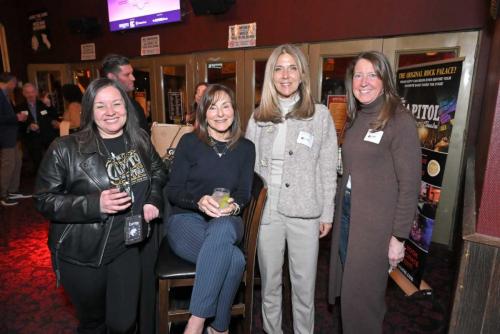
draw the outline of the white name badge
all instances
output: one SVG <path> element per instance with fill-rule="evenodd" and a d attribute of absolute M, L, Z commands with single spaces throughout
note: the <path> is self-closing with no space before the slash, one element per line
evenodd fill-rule
<path fill-rule="evenodd" d="M 369 129 L 367 132 L 367 133 L 364 138 L 364 141 L 373 142 L 371 143 L 379 144 L 381 140 L 383 135 L 383 131 L 376 131 Z"/>
<path fill-rule="evenodd" d="M 41 113 L 40 114 L 43 116 L 47 115 L 48 114 L 47 110 L 43 110 L 39 112 Z"/>
<path fill-rule="evenodd" d="M 314 137 L 313 135 L 309 133 L 304 131 L 300 131 L 297 139 L 297 143 L 305 145 L 311 148 L 313 144 Z"/>

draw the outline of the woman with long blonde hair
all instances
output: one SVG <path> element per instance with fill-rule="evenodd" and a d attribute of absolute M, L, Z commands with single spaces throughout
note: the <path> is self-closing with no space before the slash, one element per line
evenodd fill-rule
<path fill-rule="evenodd" d="M 292 45 L 281 45 L 273 51 L 267 62 L 261 102 L 249 121 L 246 136 L 256 144 L 256 159 L 255 170 L 267 181 L 269 192 L 258 240 L 258 255 L 262 284 L 262 309 L 264 330 L 268 333 L 281 333 L 282 307 L 281 299 L 282 274 L 285 246 L 287 246 L 292 287 L 293 328 L 295 333 L 314 333 L 314 298 L 319 240 L 328 234 L 332 226 L 336 183 L 337 140 L 333 121 L 327 107 L 315 103 L 311 93 L 309 67 L 306 58 L 300 49 Z"/>

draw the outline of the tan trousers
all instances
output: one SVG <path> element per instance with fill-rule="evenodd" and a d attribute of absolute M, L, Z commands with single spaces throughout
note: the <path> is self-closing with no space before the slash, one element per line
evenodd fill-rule
<path fill-rule="evenodd" d="M 307 219 L 289 218 L 273 211 L 273 219 L 269 224 L 261 225 L 258 241 L 258 255 L 262 286 L 262 314 L 264 331 L 269 334 L 282 334 L 282 270 L 284 259 L 285 243 L 288 248 L 290 275 L 292 290 L 292 308 L 294 333 L 309 334 L 314 333 L 314 299 L 319 241 L 319 221 L 315 219 Z"/>
<path fill-rule="evenodd" d="M 20 144 L 18 142 L 15 147 L 9 148 L 0 148 L 0 198 L 6 197 L 8 193 L 16 192 L 19 191 L 20 178 L 22 161 L 22 152 L 20 148 Z"/>

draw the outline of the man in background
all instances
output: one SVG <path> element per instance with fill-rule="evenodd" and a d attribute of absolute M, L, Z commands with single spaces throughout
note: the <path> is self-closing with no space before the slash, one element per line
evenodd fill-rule
<path fill-rule="evenodd" d="M 115 54 L 110 54 L 103 59 L 102 66 L 102 75 L 112 80 L 118 81 L 128 94 L 133 92 L 135 88 L 134 84 L 135 80 L 133 73 L 134 70 L 128 58 L 124 56 Z M 149 134 L 150 130 L 148 124 L 144 111 L 138 102 L 131 95 L 131 100 L 135 110 L 141 127 Z"/>
<path fill-rule="evenodd" d="M 44 153 L 50 144 L 57 136 L 59 123 L 56 111 L 52 108 L 44 104 L 38 97 L 38 91 L 34 84 L 30 83 L 23 84 L 22 93 L 26 101 L 17 106 L 17 112 L 27 114 L 27 119 L 19 124 L 20 135 L 28 154 L 28 156 L 32 163 L 33 170 L 35 175 Z"/>
<path fill-rule="evenodd" d="M 18 204 L 17 199 L 29 197 L 24 195 L 19 192 L 20 177 L 22 161 L 22 152 L 17 144 L 18 126 L 18 122 L 22 122 L 26 121 L 28 115 L 21 113 L 16 114 L 10 100 L 10 96 L 17 84 L 17 78 L 9 72 L 4 72 L 0 74 L 0 204 L 4 206 L 12 206 Z"/>

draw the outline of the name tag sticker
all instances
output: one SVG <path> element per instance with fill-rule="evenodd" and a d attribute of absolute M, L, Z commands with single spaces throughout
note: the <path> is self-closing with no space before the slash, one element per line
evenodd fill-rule
<path fill-rule="evenodd" d="M 379 144 L 381 140 L 383 135 L 383 131 L 376 131 L 369 129 L 367 133 L 364 138 L 364 141 L 373 142 L 371 143 Z"/>
<path fill-rule="evenodd" d="M 297 139 L 297 143 L 305 145 L 309 147 L 310 148 L 312 147 L 314 139 L 314 137 L 313 135 L 309 133 L 304 131 L 300 131 Z"/>
<path fill-rule="evenodd" d="M 47 110 L 43 110 L 39 112 L 41 113 L 40 114 L 43 116 L 47 115 L 48 114 Z"/>

